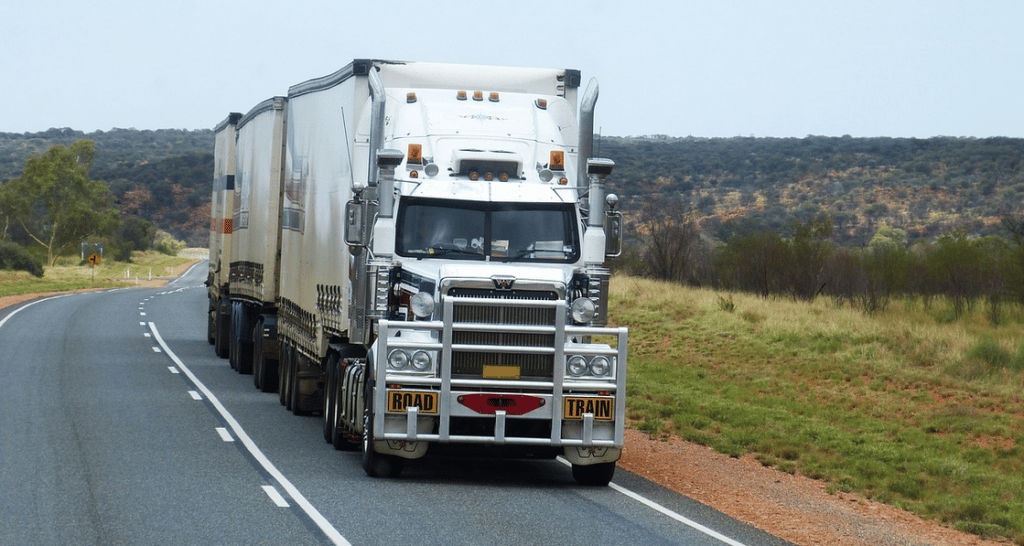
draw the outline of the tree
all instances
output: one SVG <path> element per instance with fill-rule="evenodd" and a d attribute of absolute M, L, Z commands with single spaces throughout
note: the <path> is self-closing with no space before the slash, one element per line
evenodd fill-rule
<path fill-rule="evenodd" d="M 46 249 L 48 264 L 52 266 L 61 254 L 88 237 L 111 233 L 118 226 L 118 213 L 113 207 L 108 187 L 104 182 L 92 180 L 88 176 L 95 150 L 94 142 L 80 139 L 69 146 L 55 145 L 42 155 L 33 155 L 26 162 L 23 174 L 0 187 L 0 210 L 8 211 L 11 221 L 21 226 L 31 239 Z"/>

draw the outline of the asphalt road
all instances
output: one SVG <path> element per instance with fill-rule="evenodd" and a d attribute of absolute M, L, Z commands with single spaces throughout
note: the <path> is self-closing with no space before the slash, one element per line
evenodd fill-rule
<path fill-rule="evenodd" d="M 322 440 L 320 417 L 296 417 L 285 411 L 274 394 L 258 393 L 250 376 L 240 376 L 215 355 L 206 338 L 205 262 L 160 289 L 137 288 L 51 297 L 0 311 L 0 545 L 317 545 L 321 544 L 390 545 L 532 544 L 591 545 L 599 544 L 780 545 L 787 543 L 729 518 L 708 507 L 619 469 L 611 487 L 591 488 L 575 485 L 568 466 L 558 461 L 489 460 L 431 457 L 409 463 L 398 480 L 367 478 L 360 465 L 358 452 L 338 452 Z"/>

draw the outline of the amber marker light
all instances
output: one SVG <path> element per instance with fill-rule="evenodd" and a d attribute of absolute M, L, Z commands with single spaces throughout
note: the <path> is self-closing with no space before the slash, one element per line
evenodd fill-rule
<path fill-rule="evenodd" d="M 564 157 L 564 152 L 557 150 L 550 152 L 549 167 L 552 170 L 565 170 Z"/>
<path fill-rule="evenodd" d="M 483 92 L 481 91 L 475 91 L 473 95 L 473 100 L 478 101 L 482 101 L 483 99 Z"/>
<path fill-rule="evenodd" d="M 466 91 L 461 90 L 457 92 L 457 99 L 463 101 L 467 100 L 468 96 Z"/>
<path fill-rule="evenodd" d="M 411 93 L 407 93 L 407 103 L 415 103 L 417 100 L 416 94 L 413 92 L 409 92 Z"/>
<path fill-rule="evenodd" d="M 408 163 L 415 163 L 419 164 L 422 163 L 422 144 L 409 144 L 407 149 L 407 153 Z"/>

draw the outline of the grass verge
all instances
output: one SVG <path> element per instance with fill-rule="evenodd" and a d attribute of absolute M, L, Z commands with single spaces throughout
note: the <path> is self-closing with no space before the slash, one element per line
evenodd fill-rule
<path fill-rule="evenodd" d="M 612 281 L 612 320 L 631 329 L 627 414 L 635 426 L 655 436 L 672 434 L 734 456 L 752 455 L 767 466 L 824 480 L 831 491 L 858 491 L 869 497 L 987 538 L 1004 537 L 1024 545 L 1024 372 L 1024 309 L 1005 307 L 999 326 L 991 325 L 983 308 L 950 323 L 945 302 L 910 300 L 894 303 L 887 311 L 871 315 L 834 305 L 829 299 L 801 302 L 700 289 L 618 276 Z"/>
<path fill-rule="evenodd" d="M 153 278 L 169 279 L 181 273 L 181 266 L 189 262 L 189 258 L 172 256 L 154 252 L 135 252 L 132 257 L 133 263 L 103 261 L 95 268 L 66 260 L 53 267 L 46 267 L 43 278 L 34 277 L 26 272 L 0 270 L 0 297 L 13 295 L 68 291 L 95 288 L 108 288 L 135 284 Z"/>

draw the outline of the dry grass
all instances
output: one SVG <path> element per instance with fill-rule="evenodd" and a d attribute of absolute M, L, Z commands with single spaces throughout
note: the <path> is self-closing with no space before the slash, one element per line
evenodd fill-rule
<path fill-rule="evenodd" d="M 992 326 L 982 305 L 955 321 L 949 321 L 946 302 L 898 301 L 875 315 L 836 305 L 829 299 L 803 302 L 692 288 L 621 276 L 612 281 L 612 320 L 630 327 L 629 416 L 638 427 L 654 435 L 674 434 L 732 455 L 754 454 L 763 464 L 825 480 L 833 490 L 857 490 L 869 496 L 976 533 L 1024 541 L 1024 403 L 1019 393 L 1024 385 L 1024 322 L 1021 308 L 1005 306 L 999 326 Z"/>

